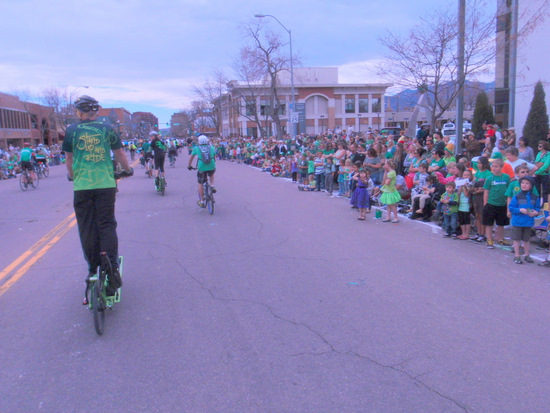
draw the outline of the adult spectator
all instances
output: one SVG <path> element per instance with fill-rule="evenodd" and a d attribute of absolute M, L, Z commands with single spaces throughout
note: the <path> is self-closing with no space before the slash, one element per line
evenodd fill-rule
<path fill-rule="evenodd" d="M 535 161 L 535 157 L 533 149 L 529 146 L 526 138 L 522 137 L 518 139 L 518 144 L 519 158 L 524 160 L 527 162 L 532 163 Z"/>
<path fill-rule="evenodd" d="M 481 154 L 481 144 L 477 139 L 476 141 L 474 133 L 470 131 L 466 135 L 465 139 L 463 140 L 464 144 L 464 148 L 466 152 L 468 159 L 472 159 L 473 157 L 480 156 Z"/>
<path fill-rule="evenodd" d="M 426 140 L 429 134 L 429 131 L 426 125 L 422 125 L 420 129 L 418 131 L 416 135 L 416 138 L 419 144 L 423 146 L 424 146 Z"/>
<path fill-rule="evenodd" d="M 358 152 L 358 148 L 356 143 L 354 143 L 350 145 L 350 150 L 348 156 L 351 160 L 352 164 L 356 164 L 358 162 L 363 163 L 365 159 L 366 155 L 362 153 Z"/>
<path fill-rule="evenodd" d="M 504 154 L 506 158 L 506 162 L 505 163 L 511 165 L 511 178 L 516 177 L 514 172 L 516 167 L 520 165 L 524 164 L 528 167 L 530 172 L 532 173 L 535 166 L 534 164 L 529 163 L 524 160 L 519 158 L 519 153 L 518 149 L 514 146 L 509 146 L 504 150 Z"/>

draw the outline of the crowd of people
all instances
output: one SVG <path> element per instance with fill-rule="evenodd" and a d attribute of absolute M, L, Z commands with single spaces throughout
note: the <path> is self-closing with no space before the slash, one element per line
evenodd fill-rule
<path fill-rule="evenodd" d="M 376 129 L 359 134 L 331 133 L 313 136 L 300 135 L 293 139 L 286 135 L 284 139 L 243 137 L 228 139 L 211 137 L 210 142 L 217 158 L 254 166 L 276 177 L 286 177 L 296 183 L 299 190 L 306 192 L 325 192 L 331 196 L 346 199 L 359 213 L 358 220 L 365 221 L 373 206 L 384 206 L 385 214 L 381 221 L 396 224 L 400 222 L 399 212 L 408 214 L 409 219 L 440 222 L 445 237 L 461 240 L 472 240 L 493 249 L 496 245 L 511 246 L 504 236 L 504 228 L 510 224 L 516 263 L 533 262 L 528 250 L 532 226 L 549 224 L 548 207 L 550 199 L 550 132 L 547 139 L 538 142 L 536 154 L 525 137 L 517 139 L 514 129 L 500 130 L 497 125 L 484 123 L 479 134 L 468 130 L 459 141 L 437 131 L 432 133 L 423 126 L 414 138 L 409 138 L 402 130 L 399 135 L 381 135 Z M 6 179 L 19 173 L 20 149 L 11 147 L 6 151 L 0 152 L 0 177 Z M 34 150 L 35 155 L 46 156 L 54 165 L 63 162 L 65 156 L 57 144 L 49 148 L 40 144 Z M 123 144 L 124 149 L 147 158 L 148 142 L 133 140 Z M 163 142 L 162 155 L 172 150 L 173 161 L 183 142 L 175 139 Z M 187 143 L 191 152 L 195 143 L 190 138 Z M 550 255 L 542 264 L 550 268 Z"/>
<path fill-rule="evenodd" d="M 533 262 L 529 252 L 532 226 L 550 223 L 548 216 L 550 159 L 550 139 L 539 141 L 536 154 L 523 137 L 517 139 L 514 128 L 502 130 L 496 125 L 484 123 L 483 128 L 477 135 L 468 130 L 457 144 L 456 139 L 421 128 L 414 138 L 406 137 L 404 130 L 397 136 L 391 135 L 385 136 L 374 130 L 361 134 L 331 133 L 309 137 L 302 135 L 293 140 L 287 136 L 282 140 L 245 137 L 212 140 L 219 158 L 257 167 L 275 177 L 285 177 L 297 183 L 299 190 L 306 192 L 325 192 L 329 195 L 346 199 L 359 213 L 358 220 L 364 221 L 374 205 L 384 206 L 385 213 L 381 221 L 396 224 L 400 222 L 398 212 L 407 212 L 410 219 L 434 220 L 440 223 L 445 237 L 461 240 L 472 240 L 491 249 L 498 245 L 505 247 L 512 246 L 504 237 L 504 228 L 511 224 L 511 234 L 515 263 Z M 550 256 L 541 264 L 550 267 Z"/>

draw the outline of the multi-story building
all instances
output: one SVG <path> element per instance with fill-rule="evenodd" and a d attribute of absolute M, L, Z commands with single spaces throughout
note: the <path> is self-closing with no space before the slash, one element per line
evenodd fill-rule
<path fill-rule="evenodd" d="M 118 132 L 120 133 L 122 140 L 128 139 L 132 134 L 133 125 L 132 124 L 132 116 L 131 112 L 124 108 L 101 108 L 98 113 L 100 120 L 109 122 L 118 127 Z"/>
<path fill-rule="evenodd" d="M 17 147 L 22 147 L 24 142 L 28 142 L 33 145 L 37 145 L 41 143 L 48 145 L 58 143 L 59 139 L 53 108 L 29 102 L 23 101 L 16 96 L 0 92 L 0 148 L 7 148 L 11 145 Z"/>
<path fill-rule="evenodd" d="M 351 84 L 338 84 L 338 68 L 330 67 L 321 68 L 298 68 L 294 70 L 296 111 L 298 115 L 296 133 L 317 134 L 330 130 L 366 131 L 369 127 L 378 129 L 385 125 L 384 96 L 386 89 L 392 85 L 387 83 L 373 84 L 369 83 Z M 265 96 L 265 86 L 250 86 L 232 80 L 228 85 L 228 92 L 220 98 L 221 118 L 221 130 L 223 136 L 235 136 L 240 135 L 259 136 L 259 128 L 254 119 L 253 110 L 257 110 L 262 127 L 270 134 L 276 134 L 276 126 L 266 115 L 267 96 Z M 280 101 L 279 113 L 284 133 L 290 132 L 290 107 L 292 102 L 290 76 L 286 73 L 279 78 L 278 96 Z"/>
<path fill-rule="evenodd" d="M 154 129 L 158 131 L 159 124 L 158 119 L 153 113 L 147 112 L 134 112 L 132 115 L 132 123 L 137 124 L 141 124 L 143 121 L 143 124 L 148 124 L 152 130 L 153 129 Z"/>

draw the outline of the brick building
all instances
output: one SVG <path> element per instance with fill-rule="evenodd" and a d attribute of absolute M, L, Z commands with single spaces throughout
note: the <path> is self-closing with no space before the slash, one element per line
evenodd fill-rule
<path fill-rule="evenodd" d="M 33 145 L 37 145 L 41 143 L 48 145 L 58 143 L 59 139 L 53 108 L 29 102 L 22 101 L 16 96 L 0 92 L 0 148 L 8 148 L 10 145 L 18 147 L 22 147 L 24 142 L 29 142 Z"/>
<path fill-rule="evenodd" d="M 295 68 L 295 89 L 296 111 L 299 116 L 297 127 L 297 133 L 315 134 L 322 133 L 328 129 L 335 130 L 366 131 L 368 127 L 380 129 L 386 124 L 384 96 L 386 90 L 392 84 L 338 84 L 338 68 L 324 67 L 326 68 Z M 274 123 L 265 117 L 265 106 L 268 98 L 262 95 L 262 86 L 252 87 L 232 80 L 228 85 L 228 93 L 221 97 L 220 104 L 222 115 L 222 136 L 234 136 L 239 135 L 258 136 L 258 125 L 252 120 L 253 110 L 258 110 L 262 124 L 271 135 L 276 133 Z M 289 110 L 291 99 L 290 75 L 284 73 L 279 80 L 281 85 L 278 95 L 282 103 L 279 111 L 284 132 L 290 131 Z"/>

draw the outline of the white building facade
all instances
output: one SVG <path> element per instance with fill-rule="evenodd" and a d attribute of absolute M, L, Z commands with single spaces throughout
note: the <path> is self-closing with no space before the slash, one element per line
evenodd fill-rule
<path fill-rule="evenodd" d="M 323 133 L 330 129 L 336 131 L 344 130 L 356 132 L 365 131 L 369 128 L 380 129 L 386 124 L 384 95 L 390 84 L 338 84 L 338 68 L 326 67 L 324 68 L 295 68 L 295 91 L 296 111 L 300 114 L 296 132 L 310 135 Z M 223 136 L 259 136 L 260 132 L 252 111 L 257 109 L 261 124 L 270 136 L 276 134 L 276 125 L 266 115 L 267 97 L 261 86 L 253 87 L 233 81 L 228 84 L 228 93 L 221 98 L 222 125 L 221 130 Z M 285 73 L 279 80 L 281 85 L 277 93 L 281 104 L 278 112 L 282 123 L 283 133 L 290 132 L 289 116 L 292 99 L 289 73 Z"/>

